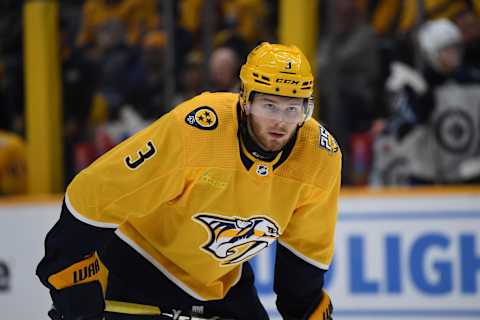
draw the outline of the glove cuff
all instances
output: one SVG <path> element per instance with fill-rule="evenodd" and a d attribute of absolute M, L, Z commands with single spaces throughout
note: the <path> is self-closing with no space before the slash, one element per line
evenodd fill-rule
<path fill-rule="evenodd" d="M 102 319 L 105 306 L 101 284 L 97 281 L 95 281 L 66 288 L 59 290 L 51 290 L 50 293 L 56 310 L 61 314 L 63 319 L 67 320 L 74 319 Z"/>
<path fill-rule="evenodd" d="M 323 291 L 323 295 L 321 300 L 317 307 L 315 308 L 308 318 L 310 320 L 327 320 L 332 319 L 333 306 L 330 298 L 328 294 L 324 289 Z"/>

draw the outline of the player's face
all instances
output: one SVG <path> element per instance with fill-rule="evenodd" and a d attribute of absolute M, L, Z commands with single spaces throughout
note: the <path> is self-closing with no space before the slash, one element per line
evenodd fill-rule
<path fill-rule="evenodd" d="M 294 133 L 298 125 L 304 120 L 303 103 L 303 99 L 264 94 L 256 94 L 252 102 L 247 105 L 246 112 L 248 116 L 248 129 L 253 138 L 259 145 L 263 149 L 267 151 L 277 151 L 283 148 Z"/>
<path fill-rule="evenodd" d="M 449 73 L 455 70 L 461 63 L 461 49 L 457 46 L 452 45 L 444 48 L 440 50 L 438 54 L 439 56 L 439 61 L 442 69 L 445 73 Z"/>

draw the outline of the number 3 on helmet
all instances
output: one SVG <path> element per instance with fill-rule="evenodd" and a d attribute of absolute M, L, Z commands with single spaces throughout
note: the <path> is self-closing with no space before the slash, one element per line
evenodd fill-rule
<path fill-rule="evenodd" d="M 240 95 L 240 103 L 243 110 L 251 97 L 251 93 L 254 92 L 299 98 L 305 98 L 304 107 L 305 121 L 309 119 L 313 112 L 313 77 L 310 65 L 307 59 L 301 51 L 295 46 L 289 46 L 278 44 L 272 44 L 264 42 L 258 46 L 248 55 L 246 63 L 242 67 L 240 73 L 240 77 L 242 84 Z"/>

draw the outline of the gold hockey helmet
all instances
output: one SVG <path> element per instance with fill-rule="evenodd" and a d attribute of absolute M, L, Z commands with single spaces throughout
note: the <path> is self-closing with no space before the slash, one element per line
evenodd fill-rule
<path fill-rule="evenodd" d="M 313 110 L 313 101 L 312 97 L 313 89 L 313 77 L 310 65 L 307 59 L 301 51 L 295 46 L 289 46 L 278 44 L 271 44 L 266 41 L 259 45 L 248 55 L 246 63 L 241 67 L 240 76 L 242 84 L 240 95 L 240 105 L 244 110 L 252 92 L 256 92 L 291 97 L 302 98 L 306 99 L 304 104 L 305 120 L 311 117 Z"/>

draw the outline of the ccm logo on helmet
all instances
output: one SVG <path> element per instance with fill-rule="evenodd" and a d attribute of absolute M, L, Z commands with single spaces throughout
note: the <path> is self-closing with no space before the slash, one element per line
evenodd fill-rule
<path fill-rule="evenodd" d="M 296 80 L 294 80 L 278 78 L 277 80 L 276 78 L 276 83 L 280 83 L 289 84 L 299 85 L 300 83 L 300 81 Z"/>

